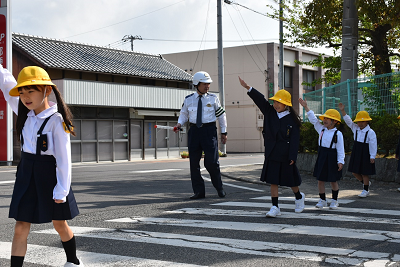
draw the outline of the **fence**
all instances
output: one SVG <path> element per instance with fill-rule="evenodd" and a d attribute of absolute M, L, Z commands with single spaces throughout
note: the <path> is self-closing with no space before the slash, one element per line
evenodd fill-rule
<path fill-rule="evenodd" d="M 399 115 L 400 103 L 400 72 L 394 72 L 380 75 L 355 79 L 345 81 L 341 83 L 308 93 L 303 94 L 303 99 L 306 99 L 309 107 L 311 109 L 317 114 L 322 114 L 328 109 L 337 109 L 339 103 L 341 102 L 345 105 L 347 114 L 353 118 L 359 110 L 366 110 L 372 115 L 382 115 L 385 113 Z M 304 108 L 303 110 L 303 121 L 307 120 Z"/>

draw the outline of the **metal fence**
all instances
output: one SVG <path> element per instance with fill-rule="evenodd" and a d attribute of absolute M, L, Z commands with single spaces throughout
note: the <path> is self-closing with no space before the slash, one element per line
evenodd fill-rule
<path fill-rule="evenodd" d="M 366 110 L 372 115 L 382 115 L 385 113 L 399 115 L 400 111 L 400 72 L 394 72 L 380 75 L 355 79 L 345 81 L 341 83 L 308 93 L 303 94 L 303 99 L 306 99 L 309 107 L 311 109 L 317 114 L 322 114 L 328 109 L 338 109 L 338 105 L 341 101 L 345 106 L 345 110 L 350 117 L 354 117 L 359 110 Z M 307 120 L 305 111 L 303 107 L 303 120 Z"/>

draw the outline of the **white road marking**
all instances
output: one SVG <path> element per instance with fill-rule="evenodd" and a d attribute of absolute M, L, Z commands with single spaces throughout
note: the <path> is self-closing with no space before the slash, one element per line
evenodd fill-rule
<path fill-rule="evenodd" d="M 166 266 L 171 267 L 179 266 L 180 267 L 197 267 L 200 265 L 186 264 L 180 263 L 132 257 L 117 255 L 96 253 L 83 251 L 77 251 L 78 258 L 81 259 L 85 266 L 90 267 L 96 267 L 100 266 L 105 267 L 119 267 L 128 266 L 155 267 L 157 266 L 162 267 Z M 66 259 L 64 249 L 56 247 L 51 247 L 38 245 L 28 244 L 27 255 L 26 253 L 25 262 L 55 267 L 64 266 Z M 6 259 L 10 259 L 11 251 L 11 242 L 0 242 L 0 258 Z"/>
<path fill-rule="evenodd" d="M 12 170 L 0 171 L 0 173 L 9 173 L 16 172 L 16 169 Z"/>
<path fill-rule="evenodd" d="M 15 182 L 15 180 L 12 180 L 8 181 L 0 181 L 0 184 L 14 184 Z"/>
<path fill-rule="evenodd" d="M 356 222 L 374 223 L 381 224 L 389 224 L 400 225 L 400 219 L 382 218 L 351 216 L 336 214 L 312 213 L 303 213 L 285 212 L 278 218 L 303 219 L 311 219 L 320 220 Z M 265 217 L 267 210 L 261 211 L 255 211 L 235 210 L 213 209 L 191 208 L 183 208 L 178 210 L 170 211 L 166 211 L 166 213 L 173 214 L 180 214 L 184 213 L 189 214 L 197 214 L 213 216 L 227 216 L 250 217 Z"/>
<path fill-rule="evenodd" d="M 295 199 L 295 197 L 283 197 L 279 196 L 279 201 L 283 200 L 284 201 L 294 201 Z M 353 202 L 356 200 L 344 199 L 339 199 L 340 204 L 348 204 Z M 252 198 L 250 199 L 259 200 L 271 200 L 271 196 L 261 196 L 263 197 L 258 197 Z M 313 202 L 317 202 L 321 199 L 319 198 L 310 198 L 306 197 L 305 200 L 306 201 Z M 330 202 L 329 198 L 328 200 L 327 198 L 328 203 Z"/>
<path fill-rule="evenodd" d="M 254 188 L 241 186 L 237 185 L 224 182 L 223 185 L 224 186 L 226 186 L 238 188 L 252 191 L 261 192 L 265 192 L 265 190 L 256 189 Z M 203 179 L 207 181 L 210 181 L 211 183 L 211 179 L 206 177 L 202 176 Z"/>
<path fill-rule="evenodd" d="M 259 223 L 223 221 L 197 220 L 191 220 L 168 218 L 158 218 L 136 217 L 130 218 L 123 218 L 108 220 L 108 222 L 131 223 L 154 224 L 160 225 L 179 226 L 212 229 L 218 229 L 244 231 L 270 233 L 295 234 L 313 236 L 321 236 L 341 238 L 362 239 L 367 240 L 384 241 L 400 243 L 400 232 L 375 230 L 357 229 L 330 227 L 295 225 L 285 224 Z"/>
<path fill-rule="evenodd" d="M 135 171 L 131 171 L 128 173 L 146 173 L 161 172 L 179 171 L 184 170 L 182 169 L 162 169 L 158 170 L 149 170 Z"/>
<path fill-rule="evenodd" d="M 163 233 L 122 229 L 93 228 L 87 227 L 71 227 L 75 235 L 92 238 L 96 238 L 155 244 L 200 249 L 243 254 L 298 259 L 318 262 L 327 261 L 331 258 L 337 260 L 337 256 L 350 258 L 351 259 L 343 258 L 356 264 L 353 265 L 361 265 L 363 262 L 371 260 L 385 260 L 390 261 L 391 257 L 396 258 L 400 255 L 391 255 L 387 253 L 367 251 L 359 251 L 352 249 L 346 249 L 331 247 L 311 246 L 296 244 L 292 244 L 245 240 L 213 237 L 175 234 L 171 233 Z M 58 234 L 54 229 L 45 230 L 35 231 L 35 233 L 50 234 Z M 338 264 L 348 264 L 343 262 L 338 261 Z"/>
<path fill-rule="evenodd" d="M 324 208 L 324 211 L 337 212 L 356 213 L 360 213 L 378 215 L 400 216 L 400 211 L 394 210 L 369 209 L 357 208 L 348 208 L 339 206 L 339 208 L 335 210 L 329 210 L 329 208 Z M 220 203 L 210 204 L 213 205 L 242 207 L 265 208 L 270 208 L 272 204 L 268 203 L 246 202 L 224 202 Z M 289 209 L 294 210 L 294 203 L 292 204 L 279 204 L 280 209 Z M 314 206 L 309 206 L 305 205 L 305 210 L 319 210 Z M 339 203 L 340 205 L 340 198 Z"/>

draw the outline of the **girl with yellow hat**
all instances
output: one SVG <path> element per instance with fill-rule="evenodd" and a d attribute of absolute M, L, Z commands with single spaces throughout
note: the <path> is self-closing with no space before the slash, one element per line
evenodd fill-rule
<path fill-rule="evenodd" d="M 314 126 L 319 135 L 318 144 L 318 155 L 313 174 L 318 180 L 318 187 L 320 199 L 315 208 L 321 209 L 328 206 L 327 205 L 325 190 L 325 182 L 330 182 L 332 190 L 332 199 L 329 208 L 332 209 L 337 209 L 339 205 L 338 198 L 339 187 L 338 182 L 342 176 L 342 167 L 343 169 L 345 155 L 344 150 L 344 141 L 342 132 L 337 129 L 336 125 L 340 123 L 341 119 L 339 112 L 333 109 L 328 109 L 324 114 L 319 117 L 322 120 L 323 124 L 320 123 L 314 114 L 314 112 L 308 108 L 307 101 L 300 98 L 299 103 L 305 108 L 309 120 Z"/>
<path fill-rule="evenodd" d="M 358 112 L 354 121 L 346 113 L 344 104 L 339 103 L 339 108 L 345 122 L 354 134 L 354 143 L 349 164 L 348 171 L 352 172 L 355 177 L 363 184 L 363 190 L 358 196 L 365 199 L 369 194 L 369 187 L 371 183 L 368 176 L 376 174 L 375 167 L 375 159 L 377 152 L 377 140 L 376 133 L 370 128 L 369 123 L 372 120 L 367 111 L 360 111 Z"/>
<path fill-rule="evenodd" d="M 38 224 L 52 222 L 61 239 L 67 258 L 67 263 L 63 266 L 83 266 L 76 255 L 76 249 L 75 238 L 72 231 L 66 221 L 75 217 L 79 212 L 71 186 L 71 156 L 70 133 L 75 135 L 71 124 L 72 116 L 70 111 L 64 102 L 59 91 L 45 70 L 36 66 L 29 66 L 22 69 L 16 81 L 9 71 L 0 65 L 0 87 L 6 100 L 17 115 L 16 130 L 21 142 L 21 159 L 17 169 L 16 178 L 8 216 L 16 220 L 14 235 L 11 251 L 11 267 L 22 267 L 27 248 L 27 240 L 30 230 L 31 224 Z M 49 102 L 48 97 L 52 91 L 56 95 L 57 103 Z"/>
<path fill-rule="evenodd" d="M 270 99 L 274 101 L 272 106 L 265 98 L 264 95 L 259 92 L 254 88 L 248 86 L 246 82 L 239 77 L 240 84 L 248 90 L 248 94 L 264 115 L 264 121 L 263 132 L 265 151 L 265 159 L 263 169 L 260 180 L 265 182 L 271 184 L 271 192 L 272 206 L 270 210 L 266 215 L 268 217 L 275 217 L 281 214 L 278 202 L 278 186 L 287 186 L 291 188 L 295 196 L 295 212 L 302 212 L 304 208 L 305 193 L 300 192 L 301 177 L 295 163 L 297 159 L 300 135 L 300 120 L 292 106 L 290 93 L 285 90 L 280 90 Z"/>

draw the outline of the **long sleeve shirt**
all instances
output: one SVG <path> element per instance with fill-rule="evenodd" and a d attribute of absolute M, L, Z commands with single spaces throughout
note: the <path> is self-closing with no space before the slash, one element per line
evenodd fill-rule
<path fill-rule="evenodd" d="M 321 146 L 324 147 L 329 148 L 331 144 L 334 134 L 337 129 L 335 127 L 331 129 L 326 128 L 325 126 L 320 123 L 320 122 L 317 118 L 312 110 L 310 110 L 307 114 L 309 121 L 313 124 L 316 131 L 317 131 L 319 135 L 318 144 L 321 140 Z M 345 153 L 344 150 L 344 142 L 343 135 L 339 130 L 337 133 L 337 143 L 333 143 L 332 148 L 336 148 L 337 152 L 337 163 L 341 163 L 344 164 Z"/>
<path fill-rule="evenodd" d="M 354 135 L 353 136 L 354 140 L 359 142 L 364 143 L 365 136 L 368 131 L 368 133 L 366 141 L 369 145 L 369 149 L 370 157 L 371 159 L 375 159 L 377 152 L 377 140 L 376 133 L 371 129 L 369 125 L 368 125 L 363 129 L 362 129 L 355 123 L 351 120 L 350 116 L 346 114 L 343 118 L 345 122 L 352 131 Z M 357 141 L 356 138 L 356 131 L 357 133 Z"/>
<path fill-rule="evenodd" d="M 21 150 L 27 153 L 36 154 L 37 133 L 45 119 L 53 114 L 44 128 L 42 133 L 47 134 L 48 148 L 45 152 L 41 151 L 41 155 L 52 155 L 55 157 L 57 166 L 56 171 L 57 183 L 53 191 L 53 198 L 66 201 L 66 196 L 68 195 L 71 183 L 71 154 L 70 135 L 66 132 L 64 128 L 62 115 L 58 113 L 54 114 L 57 110 L 57 103 L 49 102 L 50 108 L 47 109 L 36 115 L 33 110 L 28 112 L 27 117 L 22 133 L 24 139 L 24 143 Z M 4 69 L 0 64 L 0 88 L 3 93 L 4 97 L 14 112 L 14 113 L 18 115 L 18 109 L 19 97 L 10 97 L 9 92 L 16 84 L 15 79 L 7 69 Z"/>
<path fill-rule="evenodd" d="M 224 108 L 222 107 L 218 98 L 215 94 L 209 93 L 202 95 L 202 105 L 203 109 L 202 116 L 202 123 L 207 123 L 214 122 L 218 119 L 221 130 L 221 134 L 227 132 L 227 127 L 226 114 Z M 178 122 L 182 125 L 188 121 L 192 123 L 196 124 L 197 116 L 197 111 L 199 95 L 196 91 L 195 93 L 188 95 L 185 99 L 183 105 L 181 109 L 179 119 L 178 117 Z"/>

